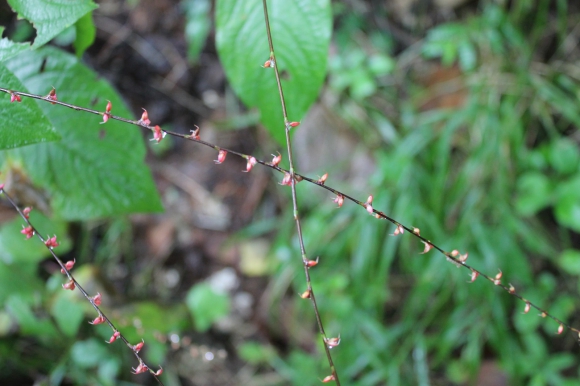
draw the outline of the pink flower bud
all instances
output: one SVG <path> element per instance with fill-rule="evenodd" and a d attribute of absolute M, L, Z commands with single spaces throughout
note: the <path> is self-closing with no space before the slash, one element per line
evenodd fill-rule
<path fill-rule="evenodd" d="M 424 246 L 424 251 L 420 254 L 425 254 L 429 252 L 432 248 L 433 247 L 432 244 L 431 244 L 427 242 L 422 241 L 423 244 L 424 242 L 425 248 Z"/>
<path fill-rule="evenodd" d="M 98 294 L 93 297 L 92 296 L 93 303 L 97 306 L 101 305 L 102 299 L 102 297 L 100 293 L 96 293 Z"/>
<path fill-rule="evenodd" d="M 324 175 L 319 178 L 317 182 L 319 183 L 317 184 L 324 185 L 328 177 L 328 173 L 325 173 Z"/>
<path fill-rule="evenodd" d="M 340 194 L 337 194 L 337 195 L 332 202 L 337 203 L 338 207 L 338 208 L 342 207 L 342 206 L 344 202 L 344 196 Z"/>
<path fill-rule="evenodd" d="M 148 368 L 145 364 L 141 362 L 137 368 L 132 368 L 133 372 L 133 374 L 137 374 L 145 372 L 149 369 Z"/>
<path fill-rule="evenodd" d="M 158 144 L 166 135 L 166 132 L 161 129 L 158 125 L 156 125 L 153 130 L 154 134 L 154 138 L 151 140 L 155 140 Z"/>
<path fill-rule="evenodd" d="M 108 113 L 104 113 L 103 116 L 103 122 L 100 123 L 102 124 L 106 123 L 109 119 L 110 118 L 110 114 Z"/>
<path fill-rule="evenodd" d="M 10 99 L 11 103 L 16 101 L 17 102 L 21 102 L 21 98 L 20 95 L 12 93 L 11 92 L 11 97 Z"/>
<path fill-rule="evenodd" d="M 255 164 L 257 163 L 257 160 L 252 156 L 250 156 L 247 161 L 246 170 L 242 172 L 250 172 Z"/>
<path fill-rule="evenodd" d="M 325 377 L 322 381 L 324 383 L 328 383 L 336 380 L 336 379 L 334 375 L 329 375 Z"/>
<path fill-rule="evenodd" d="M 109 100 L 106 106 L 106 110 L 105 110 L 108 114 L 111 110 L 112 108 L 112 104 Z"/>
<path fill-rule="evenodd" d="M 311 297 L 311 291 L 309 290 L 307 290 L 301 294 L 300 297 L 303 299 L 307 299 Z"/>
<path fill-rule="evenodd" d="M 228 152 L 222 149 L 218 151 L 218 159 L 213 161 L 217 164 L 220 164 L 224 162 L 226 158 Z"/>
<path fill-rule="evenodd" d="M 564 329 L 564 325 L 561 323 L 560 322 L 557 332 L 558 335 L 562 334 L 562 333 Z"/>
<path fill-rule="evenodd" d="M 526 306 L 525 304 L 524 312 L 522 313 L 526 314 L 530 311 L 531 307 L 531 305 L 529 301 L 526 301 Z"/>
<path fill-rule="evenodd" d="M 105 318 L 101 315 L 99 315 L 93 320 L 88 323 L 94 325 L 105 323 Z"/>
<path fill-rule="evenodd" d="M 163 368 L 162 370 L 161 365 L 158 371 L 154 373 L 156 375 L 154 376 L 158 376 L 162 375 L 163 371 Z"/>
<path fill-rule="evenodd" d="M 397 236 L 404 233 L 404 229 L 402 225 L 401 224 L 397 224 L 397 228 L 395 230 L 393 234 L 393 236 Z"/>
<path fill-rule="evenodd" d="M 75 262 L 76 264 L 76 259 L 71 260 L 73 261 L 69 261 L 65 263 L 65 268 L 69 271 L 73 269 Z M 64 268 L 63 270 L 61 267 L 61 273 L 64 274 L 65 274 Z"/>
<path fill-rule="evenodd" d="M 341 340 L 340 335 L 338 337 L 330 338 L 324 338 L 324 340 L 329 349 L 331 349 L 338 346 L 339 345 Z"/>
<path fill-rule="evenodd" d="M 459 251 L 457 250 L 452 250 L 450 254 L 453 257 L 457 257 L 459 255 Z"/>
<path fill-rule="evenodd" d="M 75 284 L 73 280 L 69 280 L 68 282 L 62 285 L 63 288 L 69 290 L 74 290 L 75 288 Z"/>
<path fill-rule="evenodd" d="M 472 283 L 476 280 L 479 275 L 479 272 L 475 271 L 472 271 L 471 275 L 471 279 L 470 282 Z"/>
<path fill-rule="evenodd" d="M 497 286 L 501 285 L 502 271 L 500 270 L 498 274 L 497 273 L 493 282 L 495 286 L 496 284 Z"/>
<path fill-rule="evenodd" d="M 146 109 L 142 108 L 143 112 L 141 117 L 138 123 L 144 125 L 149 126 L 151 122 L 148 117 L 148 113 Z"/>
<path fill-rule="evenodd" d="M 268 68 L 272 67 L 272 69 L 275 65 L 275 61 L 271 58 L 267 60 L 262 67 L 264 68 Z"/>
<path fill-rule="evenodd" d="M 136 354 L 137 353 L 141 350 L 144 345 L 144 341 L 142 339 L 142 342 L 140 342 L 137 344 L 133 346 L 133 350 Z"/>
<path fill-rule="evenodd" d="M 50 102 L 54 105 L 57 100 L 56 89 L 53 87 L 46 98 L 49 100 L 50 100 L 54 102 Z"/>
<path fill-rule="evenodd" d="M 45 241 L 45 245 L 50 248 L 55 248 L 59 246 L 59 242 L 58 244 L 56 235 L 51 238 L 49 238 Z"/>
<path fill-rule="evenodd" d="M 307 260 L 306 265 L 309 268 L 313 267 L 317 265 L 319 261 L 319 256 L 315 259 L 317 260 Z"/>
<path fill-rule="evenodd" d="M 119 331 L 115 331 L 114 333 L 109 340 L 110 341 L 106 341 L 106 343 L 112 343 L 120 337 L 120 333 Z"/>
<path fill-rule="evenodd" d="M 200 134 L 199 136 L 200 129 L 197 125 L 193 125 L 197 128 L 194 130 L 190 130 L 191 134 L 189 137 L 195 140 L 200 140 Z"/>
<path fill-rule="evenodd" d="M 26 235 L 26 239 L 28 239 L 32 238 L 34 234 L 34 230 L 33 229 L 31 226 L 29 226 L 24 228 L 19 232 L 21 233 L 25 235 Z"/>
<path fill-rule="evenodd" d="M 288 126 L 292 128 L 292 127 L 296 127 L 300 125 L 300 122 L 290 122 L 289 121 Z"/>
<path fill-rule="evenodd" d="M 511 294 L 515 294 L 516 292 L 516 290 L 514 286 L 510 283 L 509 286 L 509 293 Z"/>
<path fill-rule="evenodd" d="M 290 173 L 285 172 L 283 179 L 280 184 L 280 185 L 287 186 L 291 186 L 292 184 L 291 179 L 292 181 Z"/>
<path fill-rule="evenodd" d="M 23 212 L 24 217 L 27 219 L 29 219 L 29 215 L 32 209 L 32 207 L 25 207 L 22 212 Z"/>
<path fill-rule="evenodd" d="M 282 157 L 280 153 L 279 152 L 277 156 L 272 155 L 273 157 L 273 161 L 272 159 L 271 165 L 276 166 L 278 166 L 281 161 Z"/>

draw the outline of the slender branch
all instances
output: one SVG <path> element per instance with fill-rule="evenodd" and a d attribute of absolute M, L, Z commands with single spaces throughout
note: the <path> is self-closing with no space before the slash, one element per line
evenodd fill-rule
<path fill-rule="evenodd" d="M 156 372 L 151 369 L 140 356 L 139 352 L 143 345 L 143 343 L 132 345 L 120 332 L 100 308 L 97 303 L 100 303 L 100 295 L 91 297 L 70 272 L 74 264 L 68 265 L 59 258 L 54 251 L 53 248 L 57 246 L 56 237 L 52 238 L 49 237 L 45 239 L 30 221 L 28 213 L 24 213 L 11 197 L 4 189 L 4 184 L 0 184 L 0 195 L 2 194 L 18 213 L 28 226 L 22 231 L 29 238 L 36 235 L 41 241 L 61 268 L 61 271 L 68 277 L 69 281 L 62 288 L 73 290 L 77 288 L 92 306 L 98 314 L 97 318 L 89 323 L 96 324 L 107 323 L 114 332 L 109 343 L 113 343 L 114 341 L 119 339 L 123 341 L 127 347 L 129 347 L 139 362 L 137 368 L 133 369 L 135 374 L 147 371 L 155 378 L 159 385 L 164 385 L 159 377 L 164 370 L 161 369 Z"/>
<path fill-rule="evenodd" d="M 293 213 L 295 221 L 307 286 L 307 293 L 312 303 L 322 341 L 331 371 L 330 380 L 334 380 L 338 386 L 340 386 L 340 381 L 332 357 L 330 350 L 333 346 L 329 344 L 329 340 L 326 335 L 312 285 L 309 269 L 310 269 L 309 260 L 307 257 L 303 238 L 298 210 L 296 190 L 296 176 L 294 166 L 290 133 L 291 125 L 288 118 L 281 80 L 279 72 L 272 38 L 267 6 L 267 0 L 262 0 L 267 35 L 270 53 L 270 62 L 275 74 L 283 116 L 288 158 L 289 162 L 293 208 Z"/>
<path fill-rule="evenodd" d="M 421 241 L 425 246 L 424 254 L 433 249 L 438 251 L 445 256 L 447 260 L 457 266 L 462 266 L 469 270 L 473 282 L 477 277 L 481 276 L 508 293 L 525 303 L 524 313 L 529 312 L 531 308 L 537 310 L 540 316 L 550 318 L 559 324 L 557 332 L 561 334 L 564 327 L 578 334 L 580 339 L 580 329 L 573 327 L 517 293 L 512 285 L 502 285 L 502 276 L 498 274 L 492 277 L 466 263 L 467 253 L 461 255 L 457 250 L 447 251 L 425 237 L 421 236 L 418 228 L 406 226 L 381 211 L 374 209 L 370 203 L 361 201 L 339 190 L 325 184 L 325 179 L 314 179 L 298 173 L 294 173 L 294 181 L 298 182 L 303 180 L 322 188 L 336 195 L 335 201 L 341 207 L 344 200 L 350 201 L 360 206 L 377 218 L 387 220 L 396 226 L 394 235 L 399 235 L 406 231 Z M 216 150 L 230 153 L 247 160 L 249 165 L 253 162 L 264 166 L 284 174 L 284 179 L 290 183 L 291 174 L 289 170 L 279 167 L 275 157 L 272 162 L 261 160 L 249 155 L 204 141 L 199 138 L 199 127 L 190 136 L 162 129 L 162 133 L 198 143 Z M 107 113 L 49 99 L 48 97 L 12 90 L 0 87 L 0 91 L 8 94 L 31 98 L 70 108 L 79 111 L 83 111 L 93 114 L 103 116 Z M 148 124 L 142 120 L 133 120 L 108 114 L 109 118 L 141 127 L 155 133 L 155 127 Z"/>

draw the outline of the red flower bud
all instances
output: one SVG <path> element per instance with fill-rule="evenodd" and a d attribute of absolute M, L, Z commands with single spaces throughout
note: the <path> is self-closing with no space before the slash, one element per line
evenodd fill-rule
<path fill-rule="evenodd" d="M 29 219 L 29 215 L 32 209 L 32 207 L 25 207 L 22 212 L 23 212 L 24 217 L 27 219 Z"/>
<path fill-rule="evenodd" d="M 279 152 L 277 156 L 272 155 L 273 157 L 273 161 L 272 159 L 271 165 L 276 166 L 278 166 L 281 161 L 282 157 L 280 153 Z"/>
<path fill-rule="evenodd" d="M 21 102 L 21 98 L 20 95 L 12 93 L 11 92 L 11 97 L 10 99 L 11 103 L 16 101 L 17 102 Z"/>
<path fill-rule="evenodd" d="M 317 260 L 307 260 L 306 262 L 306 266 L 309 268 L 313 267 L 317 265 L 319 261 L 319 256 L 315 259 Z"/>
<path fill-rule="evenodd" d="M 138 366 L 137 368 L 132 368 L 133 372 L 133 374 L 137 374 L 145 372 L 149 369 L 148 368 L 145 364 L 141 362 Z"/>
<path fill-rule="evenodd" d="M 338 208 L 342 207 L 342 206 L 344 202 L 344 196 L 340 194 L 336 194 L 338 195 L 333 199 L 333 202 L 337 203 L 338 207 Z"/>
<path fill-rule="evenodd" d="M 280 185 L 287 186 L 291 186 L 292 184 L 291 179 L 292 181 L 291 174 L 286 172 L 285 173 L 283 179 L 280 184 Z"/>
<path fill-rule="evenodd" d="M 222 149 L 218 151 L 218 159 L 213 161 L 217 164 L 222 164 L 225 160 L 227 155 L 227 151 L 226 151 Z"/>
<path fill-rule="evenodd" d="M 317 184 L 324 185 L 326 180 L 327 180 L 328 176 L 328 173 L 325 173 L 324 175 L 319 178 L 317 182 L 319 183 Z"/>
<path fill-rule="evenodd" d="M 74 290 L 75 288 L 75 284 L 73 280 L 69 280 L 68 282 L 62 285 L 63 288 L 69 290 Z"/>
<path fill-rule="evenodd" d="M 370 195 L 367 200 L 366 203 L 363 204 L 366 209 L 368 213 L 372 215 L 373 213 L 373 209 L 372 205 L 373 197 L 374 196 Z"/>
<path fill-rule="evenodd" d="M 257 162 L 256 158 L 255 158 L 252 156 L 250 156 L 247 161 L 246 170 L 242 172 L 249 172 L 251 171 L 253 167 Z"/>
<path fill-rule="evenodd" d="M 34 233 L 33 227 L 29 226 L 25 228 L 23 228 L 20 232 L 25 235 L 26 235 L 26 239 L 29 239 L 33 237 Z"/>
<path fill-rule="evenodd" d="M 471 275 L 471 279 L 470 282 L 472 283 L 476 280 L 479 275 L 480 274 L 476 271 L 472 271 Z"/>
<path fill-rule="evenodd" d="M 300 125 L 300 122 L 289 122 L 288 124 L 289 128 L 296 127 Z"/>
<path fill-rule="evenodd" d="M 105 323 L 105 319 L 102 315 L 98 315 L 94 320 L 89 322 L 89 324 L 95 325 Z"/>
<path fill-rule="evenodd" d="M 325 377 L 322 381 L 324 383 L 328 383 L 332 381 L 334 381 L 337 379 L 333 376 L 335 375 L 329 375 Z"/>
<path fill-rule="evenodd" d="M 311 297 L 311 291 L 309 290 L 307 290 L 300 295 L 302 299 L 307 299 Z"/>
<path fill-rule="evenodd" d="M 46 98 L 49 100 L 53 101 L 52 104 L 55 104 L 55 101 L 57 101 L 56 89 L 53 87 Z"/>
<path fill-rule="evenodd" d="M 166 132 L 161 129 L 158 125 L 156 125 L 153 130 L 154 134 L 154 138 L 151 140 L 155 140 L 158 144 L 166 135 Z"/>
<path fill-rule="evenodd" d="M 133 346 L 133 349 L 135 353 L 137 353 L 141 350 L 144 345 L 144 341 L 142 339 L 142 342 L 140 342 L 137 344 Z"/>
<path fill-rule="evenodd" d="M 106 341 L 106 343 L 112 343 L 120 337 L 120 333 L 119 331 L 115 331 L 113 335 L 111 337 L 109 341 Z"/>
<path fill-rule="evenodd" d="M 148 117 L 148 114 L 146 109 L 142 108 L 143 110 L 142 116 L 138 122 L 139 124 L 149 126 L 151 122 Z"/>
<path fill-rule="evenodd" d="M 194 130 L 189 130 L 191 131 L 191 135 L 189 137 L 191 138 L 199 141 L 200 139 L 200 134 L 199 136 L 200 129 L 197 125 L 193 125 L 197 128 Z"/>
<path fill-rule="evenodd" d="M 161 365 L 158 371 L 154 373 L 157 377 L 158 376 L 162 375 L 163 371 L 163 369 L 161 367 Z"/>
<path fill-rule="evenodd" d="M 100 293 L 96 293 L 98 294 L 93 297 L 92 296 L 93 303 L 97 306 L 99 306 L 100 305 L 102 301 L 102 297 Z"/>
<path fill-rule="evenodd" d="M 112 104 L 109 100 L 106 106 L 106 111 L 108 114 L 111 110 L 112 108 Z"/>
<path fill-rule="evenodd" d="M 262 67 L 265 68 L 267 68 L 272 67 L 272 69 L 275 65 L 275 61 L 271 58 L 266 61 Z"/>
<path fill-rule="evenodd" d="M 327 345 L 329 349 L 331 349 L 338 346 L 339 345 L 341 340 L 340 335 L 338 337 L 330 338 L 324 338 L 324 340 Z"/>
<path fill-rule="evenodd" d="M 65 263 L 65 268 L 69 271 L 73 269 L 75 262 L 76 264 L 76 259 L 71 260 L 73 261 L 69 261 Z M 61 267 L 61 273 L 64 274 L 65 274 L 64 268 L 63 270 Z"/>
<path fill-rule="evenodd" d="M 431 244 L 427 242 L 422 241 L 423 244 L 424 242 L 425 247 L 423 252 L 420 254 L 425 254 L 429 252 L 433 247 L 432 244 Z"/>
<path fill-rule="evenodd" d="M 55 248 L 59 246 L 59 242 L 58 244 L 56 235 L 51 238 L 49 238 L 45 241 L 45 245 L 50 248 Z"/>

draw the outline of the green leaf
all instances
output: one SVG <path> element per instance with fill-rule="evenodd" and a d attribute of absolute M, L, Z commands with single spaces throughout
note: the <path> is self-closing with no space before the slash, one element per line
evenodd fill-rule
<path fill-rule="evenodd" d="M 571 249 L 567 249 L 562 252 L 557 261 L 561 268 L 568 273 L 574 275 L 580 275 L 580 251 Z"/>
<path fill-rule="evenodd" d="M 19 54 L 19 53 L 30 49 L 31 47 L 30 43 L 16 43 L 12 41 L 7 38 L 2 38 L 0 41 L 0 62 L 4 61 L 10 58 Z M 5 28 L 0 26 L 0 37 L 3 33 Z"/>
<path fill-rule="evenodd" d="M 45 339 L 50 338 L 55 338 L 59 336 L 59 334 L 53 324 L 48 319 L 37 317 L 33 312 L 29 304 L 24 301 L 17 295 L 13 295 L 8 298 L 6 302 L 6 309 L 17 321 L 20 328 L 20 332 L 24 335 L 30 335 L 40 337 Z"/>
<path fill-rule="evenodd" d="M 568 227 L 580 233 L 580 177 L 576 177 L 559 184 L 556 191 L 557 199 L 555 206 L 555 215 L 557 220 L 560 224 Z"/>
<path fill-rule="evenodd" d="M 211 27 L 211 18 L 210 14 L 211 8 L 211 2 L 208 0 L 186 0 L 182 3 L 186 13 L 186 19 L 185 36 L 188 46 L 187 56 L 189 61 L 195 63 L 197 61 L 205 43 Z"/>
<path fill-rule="evenodd" d="M 287 0 L 283 1 L 270 1 L 268 8 L 273 40 L 277 61 L 276 65 L 281 75 L 288 118 L 292 121 L 299 121 L 303 119 L 308 109 L 317 97 L 324 80 L 327 68 L 327 55 L 330 41 L 332 26 L 331 6 L 328 0 Z M 246 105 L 259 108 L 261 115 L 261 121 L 279 143 L 285 144 L 285 130 L 281 105 L 273 69 L 260 67 L 270 57 L 262 4 L 259 0 L 238 1 L 234 0 L 218 0 L 216 10 L 216 39 L 218 52 L 227 76 L 234 90 Z"/>
<path fill-rule="evenodd" d="M 209 284 L 205 283 L 200 283 L 191 288 L 188 293 L 186 299 L 186 304 L 192 315 L 197 330 L 203 332 L 209 329 L 214 322 L 229 313 L 230 305 L 230 301 L 227 295 L 215 293 Z"/>
<path fill-rule="evenodd" d="M 551 165 L 555 170 L 562 174 L 568 174 L 577 170 L 580 159 L 580 153 L 575 143 L 571 140 L 567 138 L 562 138 L 551 143 L 550 152 L 549 156 Z"/>
<path fill-rule="evenodd" d="M 2 94 L 0 97 L 0 111 L 9 112 L 6 115 L 6 121 L 10 124 L 4 124 L 0 126 L 0 150 L 9 149 L 36 143 L 59 140 L 61 138 L 38 106 L 36 102 L 31 99 L 22 97 L 22 101 L 11 103 L 9 94 Z M 0 85 L 6 89 L 23 91 L 25 88 L 15 75 L 2 64 L 0 62 Z"/>
<path fill-rule="evenodd" d="M 92 0 L 77 0 L 73 1 L 67 0 L 8 0 L 9 4 L 14 11 L 18 13 L 18 17 L 29 20 L 35 27 L 37 34 L 32 47 L 37 48 L 47 43 L 65 29 L 71 26 L 84 15 L 98 7 Z"/>
<path fill-rule="evenodd" d="M 56 215 L 69 220 L 95 218 L 126 213 L 160 211 L 161 205 L 150 172 L 144 163 L 145 149 L 140 131 L 137 127 L 112 120 L 102 126 L 100 117 L 39 101 L 38 105 L 62 138 L 60 142 L 47 143 L 6 151 L 0 155 L 0 161 L 4 161 L 4 167 L 16 164 L 23 169 L 33 183 L 47 190 L 51 196 L 51 206 Z M 25 53 L 7 62 L 6 66 L 17 76 L 29 92 L 46 95 L 52 86 L 56 87 L 59 98 L 73 104 L 105 110 L 106 100 L 112 101 L 113 114 L 128 117 L 132 116 L 110 85 L 84 66 L 73 56 L 51 46 Z M 1 112 L 0 118 L 7 120 L 10 112 Z"/>
<path fill-rule="evenodd" d="M 517 183 L 517 193 L 516 208 L 519 213 L 525 216 L 529 216 L 532 215 L 549 204 L 551 200 L 551 187 L 550 180 L 544 175 L 538 172 L 529 172 L 519 176 Z"/>
<path fill-rule="evenodd" d="M 51 310 L 51 315 L 54 317 L 59 328 L 65 335 L 71 337 L 75 336 L 84 318 L 83 306 L 76 301 L 75 300 L 74 292 L 70 291 L 59 291 L 56 300 L 53 304 Z"/>
<path fill-rule="evenodd" d="M 75 24 L 76 36 L 73 46 L 75 49 L 75 53 L 77 57 L 81 57 L 87 48 L 92 45 L 96 37 L 96 28 L 94 24 L 92 16 L 92 12 L 88 12 L 78 20 Z"/>

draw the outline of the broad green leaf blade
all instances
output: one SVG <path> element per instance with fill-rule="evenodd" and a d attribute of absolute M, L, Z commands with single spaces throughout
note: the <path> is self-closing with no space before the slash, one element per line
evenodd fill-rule
<path fill-rule="evenodd" d="M 5 149 L 9 149 L 36 143 L 59 140 L 60 136 L 38 106 L 36 102 L 31 99 L 26 98 L 22 98 L 22 102 L 10 103 L 10 95 L 2 93 L 0 96 L 0 109 L 5 120 L 5 124 L 0 125 L 0 150 Z M 15 75 L 2 64 L 0 62 L 0 85 L 5 88 L 12 90 L 24 91 L 25 88 Z"/>
<path fill-rule="evenodd" d="M 92 12 L 89 12 L 83 16 L 75 23 L 76 35 L 75 41 L 73 44 L 77 57 L 81 57 L 87 48 L 92 45 L 96 37 L 96 28 L 94 24 L 92 16 Z"/>
<path fill-rule="evenodd" d="M 189 61 L 194 63 L 198 61 L 199 56 L 207 39 L 211 25 L 211 18 L 210 14 L 211 8 L 211 2 L 208 0 L 186 0 L 181 3 L 186 12 L 186 19 L 185 36 L 188 46 L 188 51 L 187 55 Z"/>
<path fill-rule="evenodd" d="M 1 62 L 15 56 L 21 52 L 30 49 L 31 47 L 30 43 L 17 43 L 12 41 L 7 38 L 2 38 L 0 41 L 0 62 Z M 5 28 L 0 26 L 0 37 L 3 33 Z"/>
<path fill-rule="evenodd" d="M 67 0 L 8 0 L 9 4 L 14 11 L 18 13 L 19 18 L 23 18 L 31 22 L 36 29 L 37 35 L 32 47 L 37 48 L 45 44 L 65 29 L 71 26 L 84 15 L 98 7 L 92 0 L 77 0 L 73 1 Z"/>
<path fill-rule="evenodd" d="M 194 320 L 195 326 L 198 331 L 203 332 L 209 329 L 214 322 L 228 314 L 230 309 L 230 301 L 228 296 L 224 294 L 219 294 L 214 291 L 208 283 L 199 283 L 190 289 L 186 297 L 186 304 Z"/>
<path fill-rule="evenodd" d="M 282 82 L 288 114 L 291 121 L 299 121 L 303 119 L 308 109 L 317 97 L 324 80 L 327 68 L 327 57 L 332 27 L 331 7 L 328 0 L 286 0 L 267 2 L 274 46 L 277 59 L 277 65 L 282 77 Z M 217 48 L 226 74 L 234 90 L 246 105 L 259 108 L 261 115 L 261 121 L 278 142 L 285 144 L 285 131 L 281 106 L 273 69 L 260 67 L 270 56 L 261 0 L 238 1 L 234 0 L 218 0 L 216 10 L 216 34 Z"/>
<path fill-rule="evenodd" d="M 145 149 L 139 128 L 112 120 L 102 125 L 99 116 L 79 112 L 60 106 L 38 101 L 38 105 L 63 139 L 59 142 L 47 143 L 6 151 L 0 159 L 5 162 L 4 168 L 14 163 L 20 164 L 33 183 L 47 190 L 51 197 L 51 205 L 56 215 L 68 220 L 96 218 L 126 213 L 160 211 L 161 204 L 149 170 L 144 163 Z M 5 64 L 20 80 L 29 92 L 45 95 L 54 85 L 59 99 L 77 105 L 105 109 L 106 101 L 110 100 L 113 107 L 112 114 L 128 117 L 132 116 L 117 94 L 106 81 L 98 79 L 97 75 L 80 63 L 76 57 L 52 47 L 45 47 L 39 50 L 26 53 L 9 61 Z M 7 112 L 0 112 L 0 119 L 7 119 Z"/>

